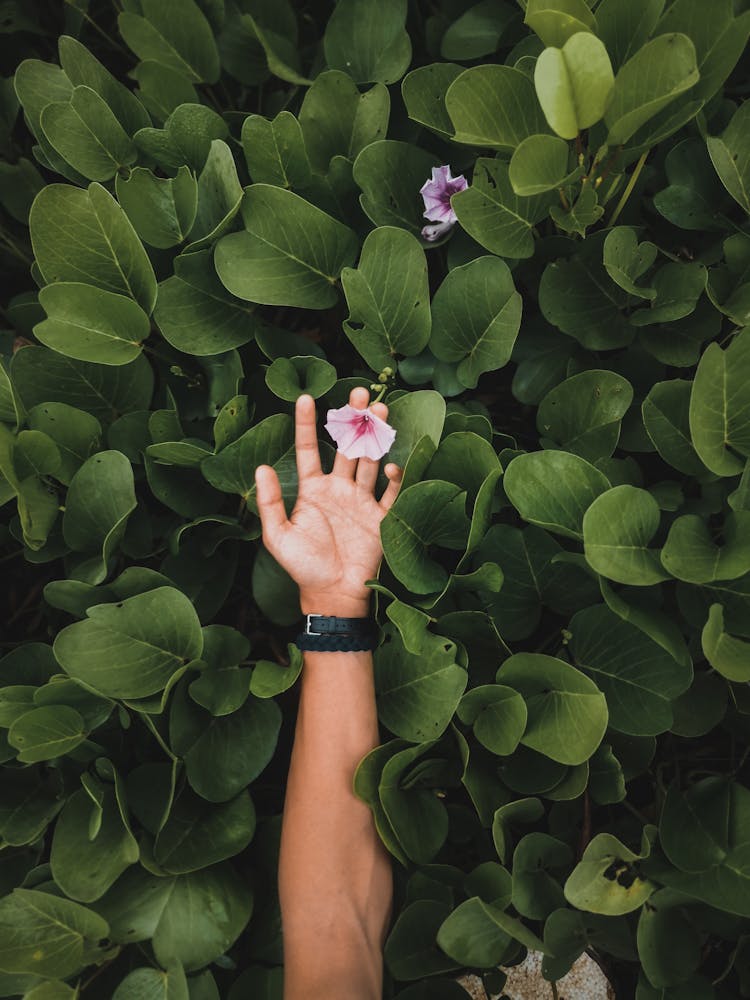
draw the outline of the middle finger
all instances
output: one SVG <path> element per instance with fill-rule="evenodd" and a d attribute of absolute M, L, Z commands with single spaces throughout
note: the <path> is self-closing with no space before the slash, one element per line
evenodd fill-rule
<path fill-rule="evenodd" d="M 358 459 L 350 459 L 345 456 L 341 450 L 337 450 L 335 456 L 334 462 L 332 470 L 332 474 L 346 478 L 353 479 L 357 468 Z M 370 396 L 369 390 L 363 387 L 356 387 L 350 391 L 349 401 L 349 405 L 358 410 L 363 410 L 367 408 Z"/>

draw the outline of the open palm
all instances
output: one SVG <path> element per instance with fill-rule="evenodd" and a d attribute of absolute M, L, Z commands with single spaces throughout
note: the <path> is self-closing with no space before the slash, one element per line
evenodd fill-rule
<path fill-rule="evenodd" d="M 322 472 L 317 439 L 315 401 L 305 394 L 297 400 L 295 415 L 295 443 L 299 485 L 297 501 L 291 515 L 287 518 L 276 471 L 269 466 L 260 466 L 256 471 L 257 499 L 265 546 L 299 585 L 301 606 L 304 613 L 334 614 L 346 617 L 366 616 L 370 592 L 364 582 L 376 575 L 382 555 L 380 523 L 397 496 L 403 471 L 391 462 L 384 469 L 389 482 L 380 500 L 375 499 L 374 492 L 380 462 L 366 458 L 348 459 L 338 450 L 330 475 Z M 357 409 L 365 409 L 369 401 L 369 390 L 359 387 L 351 391 L 349 404 Z M 387 416 L 387 407 L 382 403 L 374 403 L 371 410 L 384 420 Z"/>

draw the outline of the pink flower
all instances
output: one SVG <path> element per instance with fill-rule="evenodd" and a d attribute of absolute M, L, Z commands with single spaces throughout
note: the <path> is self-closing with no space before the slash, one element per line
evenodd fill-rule
<path fill-rule="evenodd" d="M 340 408 L 328 410 L 325 428 L 337 444 L 337 449 L 350 459 L 364 457 L 377 461 L 388 452 L 396 436 L 396 431 L 369 409 L 359 410 L 347 404 Z"/>
<path fill-rule="evenodd" d="M 425 206 L 424 217 L 437 225 L 425 226 L 422 231 L 422 237 L 429 241 L 434 241 L 448 231 L 457 220 L 457 216 L 451 205 L 450 199 L 452 195 L 465 190 L 468 186 L 465 176 L 452 177 L 449 164 L 440 167 L 432 168 L 432 178 L 427 180 L 420 190 Z"/>

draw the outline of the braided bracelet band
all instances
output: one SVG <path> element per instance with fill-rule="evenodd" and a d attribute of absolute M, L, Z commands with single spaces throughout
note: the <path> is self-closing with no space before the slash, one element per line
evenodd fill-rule
<path fill-rule="evenodd" d="M 301 633 L 296 637 L 295 642 L 299 649 L 305 651 L 342 651 L 349 652 L 371 650 L 375 649 L 377 645 L 377 632 L 373 630 L 369 633 L 362 632 L 357 634 L 335 634 L 313 635 Z"/>

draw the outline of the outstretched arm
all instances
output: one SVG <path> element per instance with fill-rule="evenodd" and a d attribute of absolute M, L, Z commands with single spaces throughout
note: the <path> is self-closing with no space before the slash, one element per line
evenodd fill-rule
<path fill-rule="evenodd" d="M 279 882 L 285 957 L 285 1000 L 380 1000 L 382 993 L 382 951 L 392 905 L 392 873 L 390 859 L 378 836 L 369 808 L 353 794 L 352 779 L 359 761 L 379 742 L 371 652 L 305 652 L 299 706 L 282 823 Z M 268 465 L 256 472 L 257 495 L 265 546 L 299 584 L 302 612 L 347 617 L 366 617 L 371 593 L 363 583 L 376 575 L 382 552 L 378 526 L 398 493 L 402 471 L 392 463 L 384 468 L 390 482 L 379 502 L 373 497 L 379 462 L 368 459 L 350 460 L 338 451 L 331 474 L 322 474 L 317 443 L 314 400 L 302 395 L 296 405 L 296 448 L 299 483 L 298 503 L 287 521 L 277 475 Z M 359 387 L 350 393 L 350 406 L 366 409 L 370 393 Z M 371 410 L 384 420 L 388 413 L 384 404 L 376 403 Z"/>

